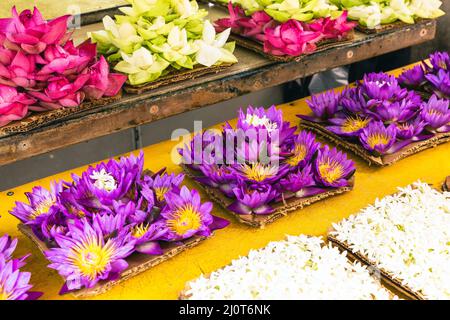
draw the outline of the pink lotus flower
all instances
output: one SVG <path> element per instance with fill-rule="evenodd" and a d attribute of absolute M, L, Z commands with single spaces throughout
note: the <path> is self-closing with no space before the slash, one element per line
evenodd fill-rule
<path fill-rule="evenodd" d="M 317 19 L 313 22 L 307 25 L 311 31 L 320 32 L 322 35 L 322 39 L 340 39 L 345 36 L 348 32 L 354 28 L 358 24 L 355 22 L 347 22 L 348 11 L 344 11 L 339 17 L 335 19 L 331 19 L 330 17 Z"/>
<path fill-rule="evenodd" d="M 89 67 L 87 71 L 90 77 L 83 88 L 83 91 L 89 99 L 99 99 L 103 96 L 115 96 L 119 91 L 127 79 L 127 76 L 125 75 L 114 73 L 109 73 L 109 66 L 105 58 L 101 56 L 99 61 L 90 67 Z"/>
<path fill-rule="evenodd" d="M 312 53 L 316 48 L 316 44 L 322 37 L 321 32 L 310 31 L 306 31 L 298 20 L 290 20 L 273 28 L 268 28 L 265 30 L 266 36 L 266 40 L 264 43 L 264 51 L 274 55 L 286 55 L 297 56 L 306 53 Z"/>
<path fill-rule="evenodd" d="M 39 106 L 30 108 L 32 111 L 39 111 L 54 110 L 63 107 L 74 107 L 79 106 L 84 99 L 85 95 L 83 91 L 81 90 L 86 83 L 90 79 L 90 74 L 81 74 L 72 81 L 69 78 L 62 76 L 53 77 L 48 80 L 48 87 L 42 92 L 36 92 L 30 91 L 29 94 L 39 100 Z"/>
<path fill-rule="evenodd" d="M 56 45 L 48 46 L 46 50 L 43 53 L 45 61 L 44 62 L 45 64 L 38 73 L 38 75 L 46 75 L 56 73 L 64 75 L 77 74 L 81 73 L 86 68 L 90 62 L 94 60 L 97 54 L 96 45 L 89 42 L 85 42 L 77 47 L 74 46 L 73 41 L 68 41 L 64 46 Z"/>
<path fill-rule="evenodd" d="M 38 54 L 44 51 L 48 45 L 52 45 L 62 43 L 68 38 L 67 29 L 67 23 L 70 15 L 59 17 L 49 22 L 44 19 L 35 6 L 33 12 L 26 10 L 22 11 L 19 16 L 15 6 L 12 9 L 12 18 L 0 19 L 0 33 L 4 35 L 0 39 L 0 43 L 6 47 L 18 51 L 20 48 L 29 54 Z"/>
<path fill-rule="evenodd" d="M 0 62 L 0 84 L 4 84 L 9 86 L 20 87 L 31 89 L 35 87 L 37 82 L 36 81 L 35 70 L 36 72 L 36 60 L 41 57 L 34 55 L 27 55 L 22 51 L 12 52 L 14 51 L 8 51 L 13 53 L 13 56 L 11 60 L 8 56 L 4 56 L 2 60 L 9 63 L 4 64 Z"/>
<path fill-rule="evenodd" d="M 12 121 L 17 120 L 23 119 L 27 115 L 28 111 L 28 107 L 33 104 L 35 100 L 22 93 L 18 93 L 16 89 L 12 87 L 0 84 L 0 127 L 5 125 Z"/>

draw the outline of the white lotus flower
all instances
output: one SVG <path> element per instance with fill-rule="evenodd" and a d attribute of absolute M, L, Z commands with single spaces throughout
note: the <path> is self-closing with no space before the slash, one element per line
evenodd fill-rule
<path fill-rule="evenodd" d="M 445 12 L 440 9 L 441 4 L 442 6 L 442 1 L 436 0 L 411 0 L 410 3 L 409 7 L 414 14 L 419 17 L 424 18 L 429 18 L 434 19 L 439 17 L 445 14 Z"/>
<path fill-rule="evenodd" d="M 275 3 L 271 5 L 267 6 L 267 8 L 271 9 L 275 9 L 281 11 L 285 11 L 289 12 L 290 11 L 294 11 L 300 9 L 300 2 L 297 0 L 284 0 L 283 2 L 279 3 Z"/>
<path fill-rule="evenodd" d="M 180 16 L 181 19 L 186 18 L 197 13 L 198 13 L 199 9 L 198 3 L 196 1 L 182 0 L 172 0 L 173 6 L 174 4 L 175 9 Z"/>
<path fill-rule="evenodd" d="M 209 67 L 219 62 L 232 63 L 237 62 L 237 60 L 233 53 L 223 48 L 227 41 L 230 34 L 231 30 L 230 28 L 225 30 L 216 36 L 215 30 L 211 23 L 207 19 L 204 24 L 203 34 L 201 40 L 196 40 L 195 45 L 199 47 L 196 57 L 196 61 L 200 64 Z"/>
<path fill-rule="evenodd" d="M 373 3 L 370 5 L 364 5 L 356 6 L 348 8 L 348 15 L 350 19 L 357 20 L 365 23 L 368 28 L 374 28 L 379 25 L 380 25 L 382 17 L 380 8 L 378 4 Z"/>
<path fill-rule="evenodd" d="M 135 45 L 143 41 L 143 39 L 138 35 L 134 25 L 128 22 L 124 22 L 120 24 L 116 24 L 116 22 L 109 16 L 104 16 L 103 21 L 104 29 L 108 32 L 109 40 L 111 43 L 123 51 L 129 53 L 133 51 Z M 105 35 L 105 31 L 100 31 L 98 32 L 94 32 L 93 34 Z"/>
<path fill-rule="evenodd" d="M 133 85 L 137 85 L 151 81 L 159 77 L 162 73 L 169 65 L 169 63 L 157 55 L 153 55 L 148 49 L 142 47 L 133 52 L 131 56 L 123 52 L 121 54 L 123 60 L 116 64 L 114 68 L 116 70 L 128 74 L 130 83 Z"/>

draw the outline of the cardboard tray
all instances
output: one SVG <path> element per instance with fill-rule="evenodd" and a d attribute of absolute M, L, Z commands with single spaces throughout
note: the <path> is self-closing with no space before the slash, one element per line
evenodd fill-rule
<path fill-rule="evenodd" d="M 373 155 L 365 149 L 364 149 L 362 145 L 348 141 L 337 135 L 329 131 L 321 124 L 306 120 L 301 119 L 300 126 L 303 129 L 309 130 L 345 149 L 349 150 L 366 161 L 369 165 L 374 164 L 380 166 L 388 166 L 402 159 L 427 149 L 435 147 L 440 144 L 450 141 L 450 132 L 444 133 L 439 133 L 432 137 L 426 140 L 411 143 L 398 151 L 394 153 L 386 155 L 378 156 Z"/>
<path fill-rule="evenodd" d="M 207 74 L 218 73 L 224 70 L 233 65 L 232 63 L 223 63 L 223 64 L 211 66 L 212 67 L 198 66 L 193 69 L 189 69 L 181 71 L 176 70 L 172 71 L 168 74 L 152 82 L 146 84 L 134 86 L 125 83 L 124 89 L 127 93 L 140 94 L 144 93 L 144 92 L 158 88 L 162 86 L 186 80 L 191 80 Z"/>
<path fill-rule="evenodd" d="M 350 180 L 350 186 L 333 189 L 328 191 L 314 196 L 303 198 L 291 198 L 283 202 L 276 203 L 272 205 L 275 210 L 272 214 L 264 215 L 243 215 L 237 214 L 227 209 L 227 206 L 231 204 L 233 200 L 225 196 L 220 190 L 206 186 L 196 181 L 197 184 L 203 188 L 203 189 L 209 197 L 224 208 L 227 212 L 229 214 L 235 217 L 239 222 L 252 227 L 263 228 L 268 224 L 286 215 L 290 212 L 302 209 L 303 208 L 314 203 L 333 196 L 347 192 L 352 190 L 354 185 L 355 177 L 353 176 Z M 193 178 L 201 175 L 197 171 L 193 170 L 182 164 L 181 166 L 188 177 Z"/>
<path fill-rule="evenodd" d="M 380 25 L 372 29 L 366 27 L 358 23 L 356 29 L 361 32 L 367 34 L 376 34 L 383 33 L 385 32 L 403 28 L 405 27 L 415 25 L 413 24 L 409 24 L 398 20 L 398 21 L 388 24 Z M 433 19 L 416 19 L 415 24 L 419 23 L 420 22 L 429 21 Z"/>
<path fill-rule="evenodd" d="M 6 136 L 19 133 L 24 133 L 44 126 L 78 113 L 98 107 L 110 104 L 121 99 L 122 95 L 120 91 L 115 97 L 107 97 L 96 100 L 83 102 L 80 106 L 69 108 L 63 108 L 55 110 L 51 110 L 42 112 L 33 112 L 28 116 L 21 120 L 14 121 L 5 126 L 0 127 L 0 138 Z"/>
<path fill-rule="evenodd" d="M 385 270 L 377 268 L 375 263 L 371 261 L 366 257 L 357 252 L 353 252 L 350 248 L 348 244 L 338 241 L 334 236 L 328 235 L 326 239 L 330 242 L 341 251 L 346 251 L 349 259 L 353 261 L 357 261 L 369 267 L 374 268 L 380 272 L 382 284 L 389 289 L 408 299 L 417 300 L 425 300 L 425 297 L 421 294 L 414 291 L 406 285 L 402 285 L 401 281 L 393 277 L 390 273 Z"/>
<path fill-rule="evenodd" d="M 92 297 L 106 292 L 112 288 L 128 279 L 137 275 L 173 257 L 178 254 L 195 246 L 207 238 L 208 237 L 196 236 L 193 237 L 178 243 L 170 242 L 161 242 L 161 247 L 164 252 L 162 255 L 155 256 L 143 254 L 135 252 L 126 259 L 129 265 L 127 269 L 122 272 L 119 279 L 110 281 L 101 281 L 91 288 L 84 288 L 69 292 L 76 297 Z M 34 242 L 42 253 L 50 248 L 47 245 L 47 244 L 37 238 L 34 234 L 29 226 L 23 224 L 19 224 L 17 229 Z"/>

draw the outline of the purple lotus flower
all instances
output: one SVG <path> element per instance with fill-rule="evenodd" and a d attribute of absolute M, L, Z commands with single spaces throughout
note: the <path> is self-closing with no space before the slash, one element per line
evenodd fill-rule
<path fill-rule="evenodd" d="M 236 146 L 235 151 L 235 159 L 233 159 L 233 163 L 236 162 L 240 164 L 247 162 L 248 163 L 252 163 L 261 162 L 265 164 L 270 163 L 277 162 L 281 159 L 280 156 L 280 145 L 279 141 L 269 141 L 263 137 L 259 136 L 257 137 L 253 137 L 248 140 L 242 139 L 240 143 Z"/>
<path fill-rule="evenodd" d="M 45 219 L 59 211 L 59 208 L 57 202 L 58 195 L 63 191 L 63 185 L 62 181 L 57 183 L 52 183 L 50 191 L 40 186 L 34 187 L 31 192 L 26 192 L 25 194 L 28 200 L 28 204 L 23 202 L 16 202 L 15 207 L 9 212 L 23 223 L 33 226 L 41 226 L 43 221 Z"/>
<path fill-rule="evenodd" d="M 22 272 L 15 266 L 16 262 L 13 260 L 6 261 L 3 257 L 0 257 L 0 300 L 35 300 L 39 298 L 42 294 L 41 292 L 34 292 L 28 291 L 33 287 L 29 283 L 31 277 L 31 273 L 27 272 Z"/>
<path fill-rule="evenodd" d="M 405 99 L 391 103 L 387 101 L 384 102 L 373 111 L 369 111 L 368 113 L 373 116 L 374 119 L 383 121 L 385 123 L 404 122 L 409 120 L 416 115 L 419 110 L 420 104 L 416 104 L 418 103 L 412 99 Z"/>
<path fill-rule="evenodd" d="M 19 259 L 13 259 L 12 256 L 16 248 L 18 240 L 17 239 L 13 239 L 9 236 L 5 234 L 0 239 L 0 300 L 34 300 L 39 298 L 43 293 L 29 291 L 32 287 L 29 282 L 32 273 L 26 272 L 21 272 L 20 268 L 25 265 L 25 261 L 29 254 Z"/>
<path fill-rule="evenodd" d="M 414 140 L 422 140 L 421 135 L 427 123 L 419 118 L 416 118 L 412 121 L 400 123 L 396 123 L 397 132 L 396 136 L 398 139 L 407 140 L 411 139 Z M 428 137 L 427 135 L 424 137 Z"/>
<path fill-rule="evenodd" d="M 25 10 L 18 14 L 15 5 L 12 9 L 12 18 L 0 19 L 0 33 L 4 34 L 6 38 L 2 41 L 4 46 L 16 50 L 20 48 L 29 54 L 38 54 L 44 51 L 48 45 L 58 44 L 65 41 L 67 30 L 67 23 L 70 16 L 66 15 L 55 19 L 49 22 L 44 19 L 38 9 L 35 6 L 33 13 L 29 10 Z"/>
<path fill-rule="evenodd" d="M 254 163 L 248 163 L 233 165 L 232 170 L 244 181 L 246 181 L 251 184 L 265 184 L 272 183 L 277 180 L 284 176 L 289 170 L 289 165 L 285 163 L 280 165 L 271 163 L 265 164 L 256 162 Z"/>
<path fill-rule="evenodd" d="M 260 185 L 256 188 L 247 187 L 245 184 L 241 184 L 240 186 L 233 189 L 234 194 L 236 198 L 235 202 L 234 202 L 226 208 L 238 214 L 248 215 L 249 214 L 266 215 L 275 211 L 270 205 L 270 201 L 271 202 L 278 196 L 278 192 L 269 184 Z"/>
<path fill-rule="evenodd" d="M 5 125 L 13 121 L 23 119 L 28 113 L 29 106 L 35 103 L 35 100 L 22 93 L 18 93 L 16 89 L 12 87 L 0 84 L 0 127 Z"/>
<path fill-rule="evenodd" d="M 163 219 L 152 223 L 142 223 L 131 226 L 131 236 L 135 241 L 136 246 L 135 249 L 138 252 L 145 254 L 154 255 L 158 255 L 163 254 L 163 251 L 159 244 L 158 240 L 162 240 L 166 238 L 166 234 L 169 232 L 169 228 Z"/>
<path fill-rule="evenodd" d="M 160 206 L 165 204 L 165 195 L 174 188 L 177 189 L 179 188 L 181 183 L 184 179 L 184 174 L 180 174 L 176 175 L 174 173 L 170 174 L 165 173 L 163 174 L 158 174 L 152 177 L 146 176 L 144 179 L 144 183 L 150 187 L 153 191 L 155 196 L 156 204 Z"/>
<path fill-rule="evenodd" d="M 365 114 L 367 106 L 367 102 L 362 91 L 360 87 L 348 87 L 343 90 L 340 102 L 340 104 L 345 112 L 352 114 Z"/>
<path fill-rule="evenodd" d="M 448 53 L 449 52 L 436 52 L 432 54 L 431 54 L 429 60 L 434 69 L 437 70 L 443 69 L 444 70 L 450 70 L 450 57 Z"/>
<path fill-rule="evenodd" d="M 48 267 L 57 270 L 59 274 L 65 278 L 66 282 L 60 293 L 83 288 L 81 287 L 91 288 L 101 280 L 110 280 L 115 279 L 128 267 L 128 263 L 124 259 L 132 253 L 134 249 L 134 243 L 128 240 L 122 235 L 106 240 L 103 233 L 99 228 L 92 225 L 85 219 L 81 219 L 74 224 L 68 224 L 69 236 L 60 235 L 56 235 L 55 240 L 59 247 L 50 249 L 45 252 L 46 257 L 52 262 Z"/>
<path fill-rule="evenodd" d="M 16 248 L 18 241 L 17 239 L 13 239 L 9 236 L 7 235 L 3 235 L 0 239 L 0 260 L 2 257 L 5 261 L 9 261 L 12 257 L 12 255 Z"/>
<path fill-rule="evenodd" d="M 361 133 L 359 137 L 362 144 L 368 151 L 373 151 L 382 154 L 388 153 L 396 140 L 397 129 L 395 124 L 391 124 L 386 128 L 382 121 L 372 121 Z"/>
<path fill-rule="evenodd" d="M 202 204 L 198 191 L 194 190 L 190 191 L 187 187 L 183 186 L 179 193 L 169 192 L 165 194 L 166 201 L 166 205 L 161 212 L 161 216 L 167 229 L 167 233 L 162 238 L 162 240 L 169 241 L 176 241 L 186 239 L 195 235 L 204 236 L 209 236 L 211 233 L 211 226 L 214 222 L 215 218 L 210 214 L 213 206 L 211 202 L 206 202 Z"/>
<path fill-rule="evenodd" d="M 306 101 L 308 105 L 311 109 L 316 117 L 322 120 L 328 119 L 334 116 L 339 109 L 339 106 L 341 95 L 331 90 L 315 95 L 313 95 L 310 100 Z M 308 120 L 312 120 L 308 117 L 299 115 L 300 118 Z"/>
<path fill-rule="evenodd" d="M 224 166 L 204 164 L 199 166 L 200 171 L 203 173 L 203 176 L 197 177 L 195 179 L 196 181 L 214 188 L 218 188 L 227 196 L 231 198 L 234 194 L 232 190 L 237 186 L 237 177 L 234 171 L 229 168 L 228 166 Z"/>
<path fill-rule="evenodd" d="M 402 85 L 407 87 L 416 88 L 421 87 L 424 83 L 426 81 L 425 74 L 423 67 L 421 65 L 417 65 L 410 69 L 404 71 L 398 78 L 398 82 Z"/>
<path fill-rule="evenodd" d="M 126 197 L 142 174 L 143 162 L 143 152 L 137 158 L 133 155 L 123 158 L 119 161 L 112 159 L 106 163 L 101 163 L 94 167 L 90 166 L 82 175 L 81 178 L 73 175 L 74 183 L 73 190 L 77 199 L 81 200 L 81 204 L 91 208 L 101 209 L 105 206 L 112 206 L 113 201 L 118 201 Z"/>
<path fill-rule="evenodd" d="M 446 132 L 450 131 L 450 118 L 449 99 L 438 99 L 436 95 L 433 95 L 428 102 L 423 104 L 422 110 L 420 114 L 420 118 L 427 123 L 427 128 L 429 128 L 433 131 L 442 132 Z"/>
<path fill-rule="evenodd" d="M 214 142 L 216 138 L 223 139 L 212 132 L 208 130 L 198 134 L 195 134 L 191 141 L 189 145 L 185 145 L 183 148 L 179 148 L 178 151 L 182 158 L 182 163 L 193 169 L 198 169 L 198 164 L 206 164 L 223 163 L 223 154 L 215 154 L 211 152 L 209 155 L 205 151 L 214 146 Z"/>
<path fill-rule="evenodd" d="M 316 137 L 313 133 L 305 131 L 301 131 L 298 135 L 296 135 L 292 142 L 288 144 L 287 151 L 286 149 L 287 157 L 285 161 L 290 167 L 292 169 L 290 170 L 304 167 L 309 162 L 320 146 L 320 144 L 315 141 Z"/>
<path fill-rule="evenodd" d="M 349 137 L 358 136 L 362 130 L 368 126 L 372 119 L 368 117 L 361 116 L 355 115 L 348 116 L 344 118 L 340 118 L 336 117 L 328 120 L 332 125 L 325 127 L 330 131 L 340 136 Z"/>
<path fill-rule="evenodd" d="M 285 200 L 289 198 L 294 196 L 300 198 L 308 197 L 327 191 L 323 188 L 316 187 L 316 182 L 314 179 L 314 175 L 312 171 L 312 165 L 310 164 L 306 166 L 301 170 L 299 168 L 298 170 L 290 173 L 284 178 L 280 180 L 280 185 L 282 189 L 288 191 L 283 193 L 283 197 Z"/>
<path fill-rule="evenodd" d="M 428 81 L 432 84 L 434 88 L 432 90 L 438 97 L 443 98 L 449 99 L 450 97 L 450 71 L 448 70 L 441 69 L 436 73 L 438 74 L 432 74 L 430 73 L 425 76 Z"/>
<path fill-rule="evenodd" d="M 367 95 L 369 99 L 384 100 L 388 100 L 398 93 L 401 89 L 399 85 L 395 76 L 389 75 L 385 73 L 369 73 L 364 76 L 363 81 L 361 85 Z"/>
<path fill-rule="evenodd" d="M 323 186 L 330 187 L 341 187 L 348 186 L 349 182 L 348 180 L 353 174 L 355 170 L 355 166 L 353 161 L 347 158 L 346 154 L 340 152 L 335 148 L 331 149 L 326 145 L 319 150 L 317 157 L 314 163 L 314 168 L 316 175 L 316 181 L 320 182 Z"/>

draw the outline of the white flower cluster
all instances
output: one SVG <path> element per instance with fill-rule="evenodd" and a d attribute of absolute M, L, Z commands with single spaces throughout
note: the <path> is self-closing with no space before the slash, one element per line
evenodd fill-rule
<path fill-rule="evenodd" d="M 376 277 L 372 277 L 367 269 L 358 263 L 353 264 L 348 261 L 345 254 L 330 246 L 324 246 L 321 238 L 302 236 L 290 236 L 284 241 L 272 242 L 262 249 L 250 251 L 249 255 L 232 261 L 231 265 L 225 267 L 212 273 L 207 277 L 203 276 L 187 284 L 189 288 L 184 295 L 189 299 L 388 299 L 392 297 L 387 290 L 382 287 Z"/>
<path fill-rule="evenodd" d="M 450 299 L 450 273 L 448 269 L 450 265 L 450 193 L 440 193 L 426 184 L 419 181 L 405 188 L 401 188 L 399 193 L 376 201 L 375 204 L 364 209 L 357 215 L 334 225 L 336 232 L 332 233 L 338 240 L 347 243 L 353 252 L 357 252 L 365 256 L 379 268 L 386 271 L 411 289 L 429 299 Z"/>

